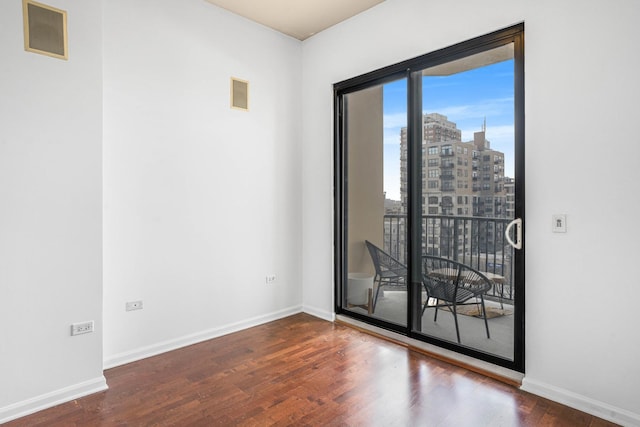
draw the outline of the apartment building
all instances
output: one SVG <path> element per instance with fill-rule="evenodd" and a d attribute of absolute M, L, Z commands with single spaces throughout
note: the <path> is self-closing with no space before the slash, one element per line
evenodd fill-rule
<path fill-rule="evenodd" d="M 500 219 L 513 218 L 513 210 L 510 218 L 506 209 L 507 191 L 505 184 L 505 153 L 491 149 L 491 143 L 486 137 L 486 122 L 481 131 L 475 132 L 473 140 L 463 142 L 461 129 L 444 115 L 437 113 L 428 113 L 423 116 L 422 168 L 423 254 L 447 255 L 457 259 L 471 250 L 474 237 L 478 251 L 474 256 L 486 258 L 486 253 L 501 250 L 503 223 L 480 223 L 475 230 L 467 222 L 446 220 L 455 217 L 476 217 Z M 400 133 L 400 192 L 402 209 L 406 214 L 407 202 L 407 128 L 403 127 Z M 385 224 L 385 241 L 387 249 L 402 259 L 405 246 L 402 235 L 394 235 L 399 223 L 389 217 Z"/>
<path fill-rule="evenodd" d="M 507 218 L 506 203 L 504 153 L 491 149 L 490 141 L 486 139 L 486 125 L 482 131 L 475 132 L 473 141 L 462 142 L 461 133 L 454 122 L 448 120 L 446 116 L 436 113 L 428 113 L 423 116 L 423 146 L 422 209 L 423 215 L 450 215 Z M 407 183 L 407 127 L 401 129 L 400 140 L 400 150 L 401 202 L 406 213 Z"/>

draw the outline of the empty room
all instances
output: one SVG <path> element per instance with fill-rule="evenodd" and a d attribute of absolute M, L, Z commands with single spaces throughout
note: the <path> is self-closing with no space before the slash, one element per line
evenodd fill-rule
<path fill-rule="evenodd" d="M 640 225 L 631 215 L 637 204 L 632 184 L 640 179 L 637 114 L 640 91 L 638 54 L 640 4 L 635 0 L 488 0 L 229 1 L 221 0 L 2 0 L 0 8 L 0 422 L 15 425 L 449 425 L 640 425 L 640 335 L 635 328 L 633 294 L 639 282 L 629 275 L 639 254 Z"/>

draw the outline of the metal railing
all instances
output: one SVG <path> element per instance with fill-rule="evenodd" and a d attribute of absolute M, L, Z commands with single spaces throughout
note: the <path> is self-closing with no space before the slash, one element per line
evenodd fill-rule
<path fill-rule="evenodd" d="M 506 240 L 504 232 L 511 219 L 501 218 L 462 216 L 426 215 L 422 217 L 421 231 L 422 237 L 422 253 L 448 258 L 465 264 L 485 273 L 489 273 L 504 277 L 503 283 L 493 287 L 490 295 L 506 302 L 513 300 L 513 249 Z M 406 215 L 396 214 L 385 214 L 384 219 L 384 250 L 400 261 L 406 264 L 406 240 L 407 232 Z"/>

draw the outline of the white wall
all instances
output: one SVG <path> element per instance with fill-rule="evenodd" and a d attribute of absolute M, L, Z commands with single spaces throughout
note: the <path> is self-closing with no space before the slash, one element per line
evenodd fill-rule
<path fill-rule="evenodd" d="M 526 323 L 526 375 L 523 388 L 624 424 L 640 424 L 640 366 L 636 361 L 640 352 L 634 296 L 637 283 L 632 272 L 639 255 L 640 224 L 632 217 L 640 172 L 636 165 L 640 154 L 637 124 L 637 102 L 640 97 L 640 60 L 636 54 L 640 31 L 635 21 L 640 14 L 640 3 L 634 0 L 604 1 L 541 1 L 531 2 L 507 0 L 438 2 L 415 0 L 389 0 L 304 42 L 303 52 L 303 274 L 304 304 L 330 317 L 332 310 L 332 84 L 342 80 L 521 22 L 525 22 L 526 118 Z M 551 216 L 555 213 L 567 213 L 568 234 L 551 233 Z"/>
<path fill-rule="evenodd" d="M 69 61 L 65 61 L 24 51 L 22 20 L 22 1 L 0 1 L 0 423 L 5 419 L 106 387 L 102 371 L 102 238 L 101 234 L 102 206 L 101 150 L 102 128 L 102 79 L 101 6 L 98 0 L 81 1 L 57 0 L 48 3 L 68 11 Z M 95 333 L 70 337 L 70 324 L 94 319 L 96 329 Z"/>
<path fill-rule="evenodd" d="M 301 209 L 300 125 L 301 46 L 300 42 L 229 13 L 202 0 L 170 1 L 147 1 L 110 0 L 104 4 L 104 276 L 105 366 L 111 366 L 301 310 Z M 228 106 L 231 76 L 250 81 L 250 112 L 234 111 Z M 125 312 L 125 301 L 143 300 L 142 311 Z M 276 284 L 265 285 L 266 274 L 277 274 Z"/>

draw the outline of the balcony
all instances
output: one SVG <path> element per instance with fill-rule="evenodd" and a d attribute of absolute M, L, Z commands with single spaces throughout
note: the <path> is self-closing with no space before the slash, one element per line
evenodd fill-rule
<path fill-rule="evenodd" d="M 443 151 L 440 153 L 440 157 L 450 157 L 454 156 L 454 152 L 452 151 Z"/>
<path fill-rule="evenodd" d="M 456 165 L 452 162 L 444 162 L 441 164 L 441 168 L 444 169 L 454 168 L 455 166 Z"/>
<path fill-rule="evenodd" d="M 504 231 L 511 219 L 505 218 L 479 217 L 438 215 L 422 215 L 422 253 L 435 255 L 452 259 L 463 263 L 483 272 L 500 276 L 504 279 L 500 286 L 494 286 L 486 299 L 512 305 L 514 296 L 513 278 L 513 249 L 508 243 L 504 235 Z M 406 263 L 406 215 L 395 215 L 389 214 L 384 216 L 384 250 L 402 262 Z"/>
<path fill-rule="evenodd" d="M 458 261 L 484 273 L 493 284 L 484 298 L 486 308 L 490 315 L 488 322 L 491 338 L 487 337 L 484 320 L 477 317 L 478 309 L 476 304 L 458 306 L 457 318 L 462 345 L 508 359 L 513 357 L 513 340 L 515 324 L 514 298 L 515 294 L 513 261 L 515 253 L 504 237 L 504 231 L 510 219 L 502 218 L 458 216 L 444 214 L 422 215 L 419 244 L 421 254 L 429 254 Z M 426 290 L 419 288 L 422 292 L 412 294 L 420 301 L 420 306 L 427 305 L 425 313 L 414 326 L 419 333 L 453 343 L 456 343 L 456 329 L 453 316 L 444 309 L 435 321 L 434 314 L 436 300 L 427 298 Z M 367 312 L 367 308 L 355 307 L 349 309 L 366 316 L 370 316 L 400 325 L 407 324 L 408 294 L 405 290 L 387 289 L 380 293 L 374 313 Z M 383 216 L 383 249 L 406 266 L 407 262 L 407 224 L 406 215 L 398 214 Z M 442 200 L 443 205 L 450 199 Z"/>
<path fill-rule="evenodd" d="M 501 303 L 484 298 L 486 309 L 490 312 L 505 313 L 489 319 L 490 339 L 486 337 L 483 320 L 475 316 L 476 305 L 458 306 L 458 314 L 457 318 L 463 345 L 507 359 L 513 358 L 514 309 L 512 304 L 507 302 Z M 434 310 L 435 300 L 430 300 L 420 323 L 420 333 L 454 343 L 456 342 L 456 336 L 454 320 L 452 315 L 443 309 L 435 322 L 434 317 Z M 400 325 L 406 324 L 407 314 L 407 292 L 382 291 L 376 306 L 375 317 Z M 368 311 L 363 308 L 353 308 L 352 310 L 366 316 Z M 423 289 L 420 296 L 422 303 L 426 302 L 426 294 Z"/>

